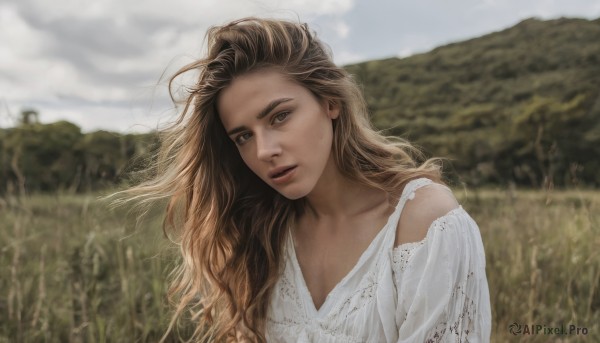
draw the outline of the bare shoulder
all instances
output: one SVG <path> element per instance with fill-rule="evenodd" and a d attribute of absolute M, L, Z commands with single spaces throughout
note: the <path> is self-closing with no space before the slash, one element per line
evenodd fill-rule
<path fill-rule="evenodd" d="M 423 240 L 427 234 L 428 229 L 435 220 L 445 215 L 452 210 L 460 206 L 453 194 L 445 187 L 436 183 L 434 183 L 417 189 L 412 199 L 406 201 L 398 223 L 394 246 L 411 242 L 417 242 Z"/>

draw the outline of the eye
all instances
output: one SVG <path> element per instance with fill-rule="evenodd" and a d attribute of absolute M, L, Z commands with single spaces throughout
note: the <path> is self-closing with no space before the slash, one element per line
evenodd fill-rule
<path fill-rule="evenodd" d="M 279 113 L 272 118 L 274 118 L 273 121 L 275 123 L 279 123 L 284 121 L 290 114 L 289 110 L 284 112 Z"/>
<path fill-rule="evenodd" d="M 246 132 L 247 133 L 243 133 L 237 136 L 236 137 L 234 140 L 237 145 L 241 145 L 245 143 L 245 141 L 249 139 L 250 138 L 249 136 L 250 134 Z"/>

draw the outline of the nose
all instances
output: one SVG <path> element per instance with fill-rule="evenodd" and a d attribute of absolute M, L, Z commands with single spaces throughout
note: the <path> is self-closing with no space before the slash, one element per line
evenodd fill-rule
<path fill-rule="evenodd" d="M 256 134 L 257 152 L 257 156 L 260 160 L 267 161 L 271 161 L 275 156 L 279 156 L 281 153 L 281 147 L 277 135 L 266 132 Z"/>

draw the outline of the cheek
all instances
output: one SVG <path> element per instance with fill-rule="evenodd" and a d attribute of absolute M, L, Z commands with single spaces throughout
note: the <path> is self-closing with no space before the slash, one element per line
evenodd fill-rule
<path fill-rule="evenodd" d="M 325 122 L 320 125 L 321 129 L 319 130 L 314 130 L 313 133 L 312 139 L 315 143 L 317 145 L 323 149 L 325 148 L 329 148 L 333 137 L 332 128 L 330 124 Z"/>
<path fill-rule="evenodd" d="M 321 118 L 313 118 L 313 119 L 303 124 L 301 129 L 296 136 L 296 138 L 305 143 L 308 142 L 308 145 L 322 144 L 322 142 L 328 140 L 332 133 L 332 129 L 331 125 L 328 121 Z"/>

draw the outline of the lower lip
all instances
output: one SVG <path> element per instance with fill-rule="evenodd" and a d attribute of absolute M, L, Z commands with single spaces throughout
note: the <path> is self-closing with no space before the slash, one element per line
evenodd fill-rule
<path fill-rule="evenodd" d="M 283 175 L 280 176 L 276 178 L 272 178 L 271 180 L 276 184 L 280 184 L 285 183 L 291 180 L 295 173 L 295 171 L 297 167 L 294 167 L 288 171 Z"/>

